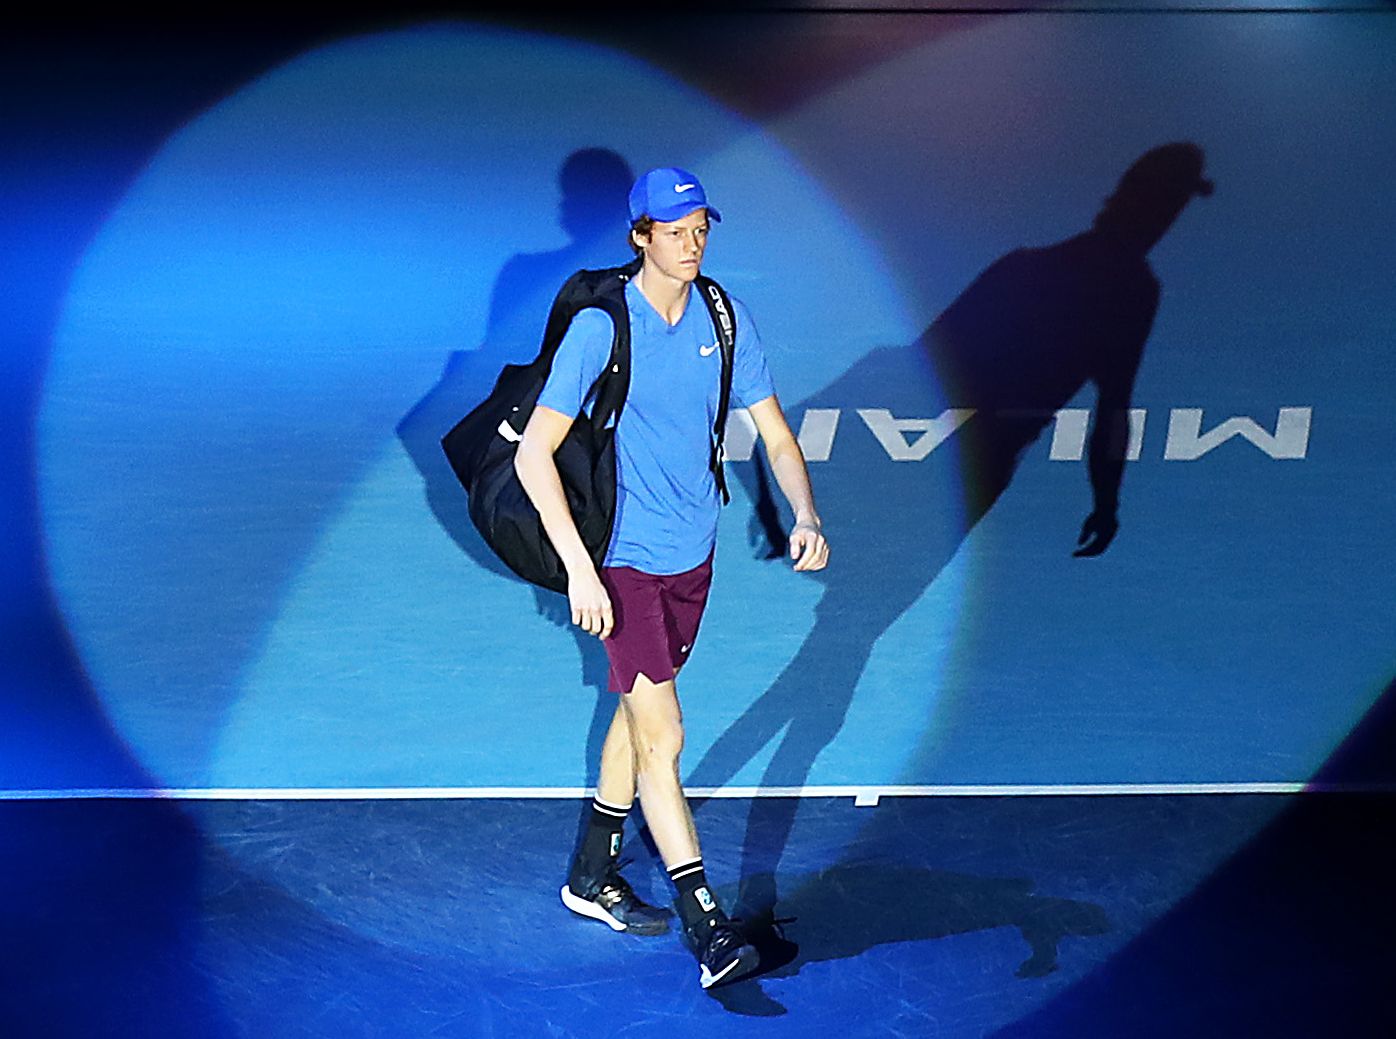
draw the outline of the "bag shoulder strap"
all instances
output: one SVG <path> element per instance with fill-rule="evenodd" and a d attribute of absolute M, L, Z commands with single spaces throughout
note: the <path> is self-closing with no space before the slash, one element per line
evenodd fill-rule
<path fill-rule="evenodd" d="M 699 275 L 696 282 L 719 340 L 721 359 L 721 378 L 717 412 L 711 436 L 710 466 L 724 505 L 730 502 L 723 465 L 724 454 L 723 446 L 729 409 L 734 367 L 736 327 L 735 310 L 728 295 L 717 282 L 705 276 Z"/>
<path fill-rule="evenodd" d="M 577 271 L 567 279 L 559 290 L 550 309 L 539 355 L 534 363 L 545 373 L 550 369 L 557 350 L 571 322 L 581 310 L 591 308 L 601 309 L 611 317 L 614 329 L 611 351 L 606 367 L 594 382 L 587 395 L 593 399 L 592 424 L 598 430 L 618 419 L 628 393 L 630 370 L 629 316 L 624 297 L 625 284 L 639 271 L 641 261 L 638 257 L 630 263 L 620 267 Z"/>
<path fill-rule="evenodd" d="M 594 400 L 591 423 L 598 430 L 619 419 L 628 393 L 631 362 L 629 316 L 624 296 L 625 285 L 639 270 L 643 259 L 639 257 L 623 267 L 578 271 L 568 278 L 558 293 L 551 308 L 537 364 L 549 368 L 568 326 L 578 312 L 591 306 L 604 310 L 612 319 L 615 330 L 607 366 L 589 390 Z M 724 505 L 731 501 L 723 467 L 723 444 L 729 411 L 735 359 L 736 318 L 730 297 L 716 281 L 701 275 L 695 280 L 719 340 L 721 368 L 718 408 L 710 438 L 710 467 Z"/>

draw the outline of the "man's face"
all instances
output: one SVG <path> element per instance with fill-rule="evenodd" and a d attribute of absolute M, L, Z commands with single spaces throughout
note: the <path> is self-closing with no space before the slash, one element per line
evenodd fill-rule
<path fill-rule="evenodd" d="M 646 260 L 664 274 L 680 281 L 691 282 L 699 272 L 706 245 L 709 227 L 706 209 L 698 209 L 679 220 L 667 223 L 655 221 L 648 239 L 640 238 L 639 243 L 645 247 Z"/>

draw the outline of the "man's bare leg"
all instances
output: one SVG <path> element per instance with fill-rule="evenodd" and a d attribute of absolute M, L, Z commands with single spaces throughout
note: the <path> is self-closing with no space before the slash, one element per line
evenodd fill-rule
<path fill-rule="evenodd" d="M 648 905 L 639 899 L 618 872 L 616 861 L 621 846 L 624 820 L 636 796 L 636 769 L 629 724 L 622 707 L 618 705 L 603 746 L 596 796 L 589 811 L 584 834 L 561 895 L 563 903 L 575 912 L 601 921 L 615 929 L 640 934 L 660 934 L 668 931 L 670 913 Z"/>
<path fill-rule="evenodd" d="M 623 705 L 618 703 L 603 745 L 596 793 L 597 797 L 609 804 L 619 806 L 630 806 L 636 797 L 636 762 L 631 742 L 630 729 Z"/>
<path fill-rule="evenodd" d="M 680 782 L 679 760 L 683 745 L 682 715 L 673 679 L 656 684 L 639 674 L 631 692 L 621 696 L 621 706 L 627 722 L 635 767 L 636 786 L 646 823 L 667 868 L 700 858 L 700 851 L 690 809 Z"/>
<path fill-rule="evenodd" d="M 680 783 L 679 760 L 684 740 L 682 716 L 673 680 L 654 684 L 642 675 L 637 677 L 633 691 L 622 698 L 635 755 L 638 796 L 645 819 L 678 894 L 677 905 L 684 931 L 700 963 L 703 988 L 744 975 L 758 966 L 758 952 L 726 917 L 709 888 L 689 805 Z"/>

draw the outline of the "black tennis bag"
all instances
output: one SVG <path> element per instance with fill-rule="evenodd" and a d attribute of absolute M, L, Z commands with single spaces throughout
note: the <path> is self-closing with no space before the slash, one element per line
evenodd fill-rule
<path fill-rule="evenodd" d="M 608 366 L 590 389 L 591 414 L 578 414 L 554 457 L 568 505 L 582 541 L 595 564 L 600 567 L 609 546 L 616 506 L 615 430 L 628 393 L 630 369 L 630 331 L 624 284 L 640 270 L 641 258 L 623 267 L 578 271 L 564 283 L 551 306 L 538 358 L 527 365 L 506 365 L 489 396 L 443 437 L 442 446 L 455 474 L 467 492 L 470 518 L 488 545 L 510 569 L 529 582 L 566 594 L 567 573 L 514 469 L 514 457 L 524 429 L 550 373 L 553 358 L 574 316 L 583 309 L 594 306 L 610 314 L 615 331 Z M 710 279 L 700 276 L 696 285 L 717 331 L 722 361 L 719 405 L 711 441 L 710 464 L 725 504 L 729 499 L 722 468 L 722 441 L 729 404 L 735 340 L 734 312 L 724 291 Z"/>

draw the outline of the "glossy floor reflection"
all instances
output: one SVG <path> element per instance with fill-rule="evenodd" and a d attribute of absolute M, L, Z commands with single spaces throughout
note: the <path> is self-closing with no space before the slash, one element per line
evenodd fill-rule
<path fill-rule="evenodd" d="M 523 1036 L 703 1035 L 1006 1036 L 1389 1036 L 1396 1017 L 1382 995 L 1396 910 L 1388 896 L 1396 797 L 1312 793 L 1299 796 L 889 798 L 872 808 L 832 799 L 804 800 L 773 873 L 735 880 L 745 841 L 761 840 L 761 802 L 709 800 L 697 812 L 711 874 L 729 904 L 744 903 L 766 958 L 761 976 L 704 994 L 694 963 L 675 937 L 631 938 L 568 915 L 556 899 L 580 806 L 556 801 L 181 802 L 96 800 L 0 803 L 7 895 L 0 960 L 0 1035 L 11 1036 Z M 628 873 L 643 896 L 665 897 L 664 873 L 641 833 L 627 841 Z"/>

